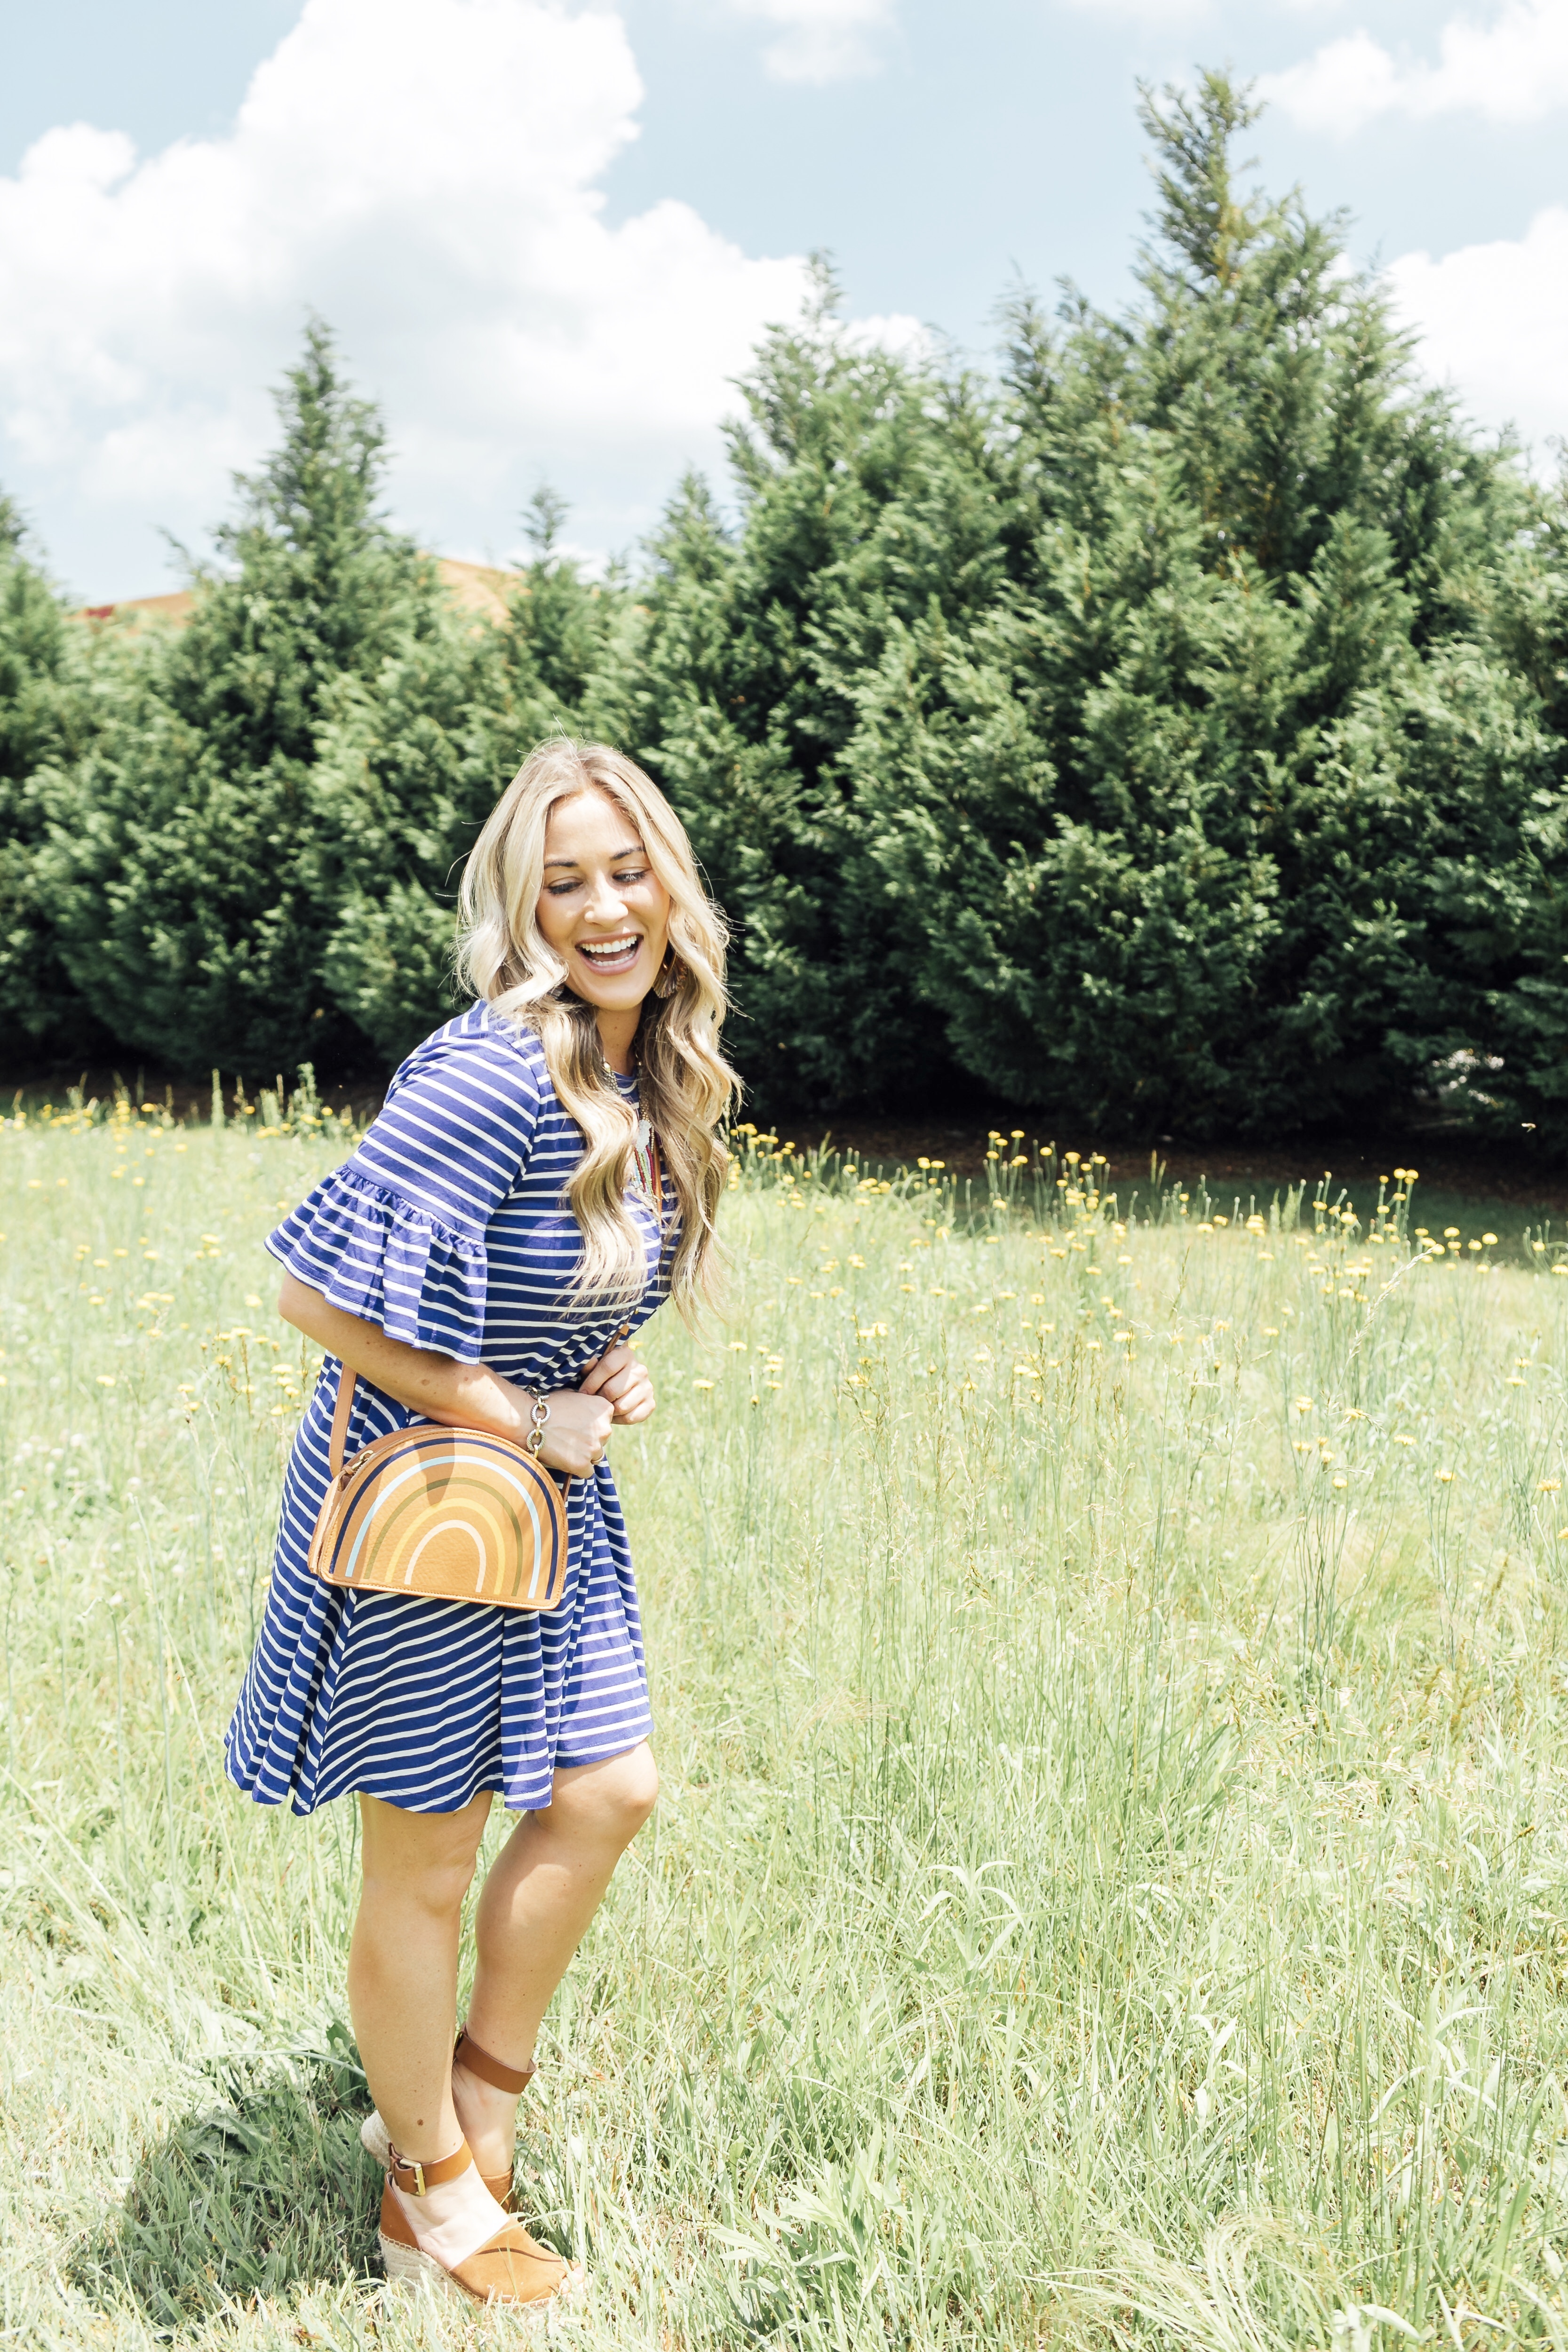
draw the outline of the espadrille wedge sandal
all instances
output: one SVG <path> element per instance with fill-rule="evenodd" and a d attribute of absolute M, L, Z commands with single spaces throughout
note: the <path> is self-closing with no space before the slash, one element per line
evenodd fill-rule
<path fill-rule="evenodd" d="M 454 2154 L 430 2165 L 405 2159 L 394 2148 L 383 2191 L 378 2243 L 388 2280 L 459 2297 L 481 2305 L 536 2309 L 582 2288 L 582 2269 L 540 2248 L 519 2225 L 505 2217 L 484 2187 L 465 2140 Z M 500 2228 L 490 2230 L 489 2222 L 499 2214 Z M 426 2201 L 439 2211 L 420 2211 Z"/>
<path fill-rule="evenodd" d="M 521 2095 L 538 2070 L 531 2064 L 522 2069 L 509 2068 L 469 2038 L 466 2027 L 458 2032 L 452 2062 L 492 2086 L 515 2096 Z M 391 2163 L 391 2138 L 378 2111 L 374 2109 L 360 2127 L 361 2143 L 384 2171 Z M 510 2212 L 514 2209 L 515 2192 L 510 2168 L 503 2174 L 479 2176 L 491 2195 Z"/>

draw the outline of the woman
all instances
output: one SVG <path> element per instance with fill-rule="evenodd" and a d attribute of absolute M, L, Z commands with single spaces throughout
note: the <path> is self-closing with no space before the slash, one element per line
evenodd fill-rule
<path fill-rule="evenodd" d="M 667 1295 L 689 1317 L 713 1287 L 713 1220 L 726 1162 L 717 1134 L 733 1084 L 717 1046 L 723 1009 L 723 939 L 679 820 L 647 775 L 612 750 L 553 741 L 534 751 L 501 798 L 469 857 L 461 895 L 459 971 L 478 1001 L 409 1056 L 357 1151 L 281 1224 L 268 1244 L 286 1267 L 279 1311 L 327 1352 L 289 1462 L 266 1615 L 228 1736 L 229 1774 L 258 1801 L 305 1811 L 353 1790 L 362 1809 L 363 1885 L 349 1958 L 349 2002 L 375 2112 L 363 2137 L 387 2166 L 380 2237 L 389 2275 L 425 2276 L 482 2302 L 547 2303 L 578 2276 L 509 2217 L 515 2111 L 546 2005 L 657 1792 L 642 1641 L 629 1548 L 605 1448 L 613 1426 L 644 1422 L 655 1408 L 648 1371 L 627 1342 Z M 542 1459 L 570 1478 L 567 1599 L 550 1617 L 406 1594 L 336 1591 L 308 1573 L 306 1550 L 329 1481 L 329 1437 L 340 1381 L 357 1376 L 348 1451 L 419 1419 L 527 1440 L 537 1397 L 548 1407 Z M 466 2026 L 453 2052 L 460 1912 L 495 1792 L 521 1817 L 486 1880 L 476 1913 L 477 1970 Z"/>

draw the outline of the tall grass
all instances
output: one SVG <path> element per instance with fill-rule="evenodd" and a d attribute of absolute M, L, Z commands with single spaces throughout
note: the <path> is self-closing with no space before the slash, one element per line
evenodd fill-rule
<path fill-rule="evenodd" d="M 704 1346 L 655 1325 L 656 1421 L 614 1441 L 644 1589 L 665 1792 L 552 2011 L 521 2151 L 541 2231 L 586 2254 L 594 2295 L 553 2332 L 584 2347 L 1194 2346 L 1567 2343 L 1564 1703 L 1563 1290 L 1531 1237 L 1415 1236 L 1403 1181 L 1369 1232 L 1297 1195 L 1258 1213 L 1196 1195 L 1100 1200 L 1090 1166 L 996 1149 L 989 1185 L 963 1197 L 931 1168 L 881 1184 L 750 1139 L 727 1217 L 736 1263 L 732 1319 Z M 356 1862 L 351 1806 L 303 1822 L 253 1809 L 223 1781 L 220 1739 L 264 1596 L 280 1466 L 312 1367 L 272 1314 L 262 1234 L 345 1146 L 316 1112 L 187 1130 L 128 1105 L 8 1126 L 0 1137 L 0 1493 L 5 1501 L 0 1895 L 0 2339 L 30 2345 L 448 2346 L 512 2328 L 388 2298 L 374 2266 L 374 2177 L 355 2139 L 365 2100 L 341 1990 Z"/>

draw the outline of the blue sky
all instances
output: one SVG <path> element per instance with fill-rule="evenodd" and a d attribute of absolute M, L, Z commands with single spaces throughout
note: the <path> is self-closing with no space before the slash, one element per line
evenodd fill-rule
<path fill-rule="evenodd" d="M 1484 425 L 1516 420 L 1537 448 L 1568 427 L 1568 1 L 1192 0 L 623 0 L 619 8 L 505 0 L 144 0 L 140 11 L 69 0 L 49 10 L 0 4 L 0 484 L 20 499 L 59 574 L 95 600 L 168 584 L 167 530 L 197 543 L 270 431 L 267 395 L 313 305 L 337 324 L 360 382 L 384 402 L 394 438 L 393 505 L 426 544 L 470 556 L 512 552 L 521 505 L 542 475 L 573 499 L 572 538 L 589 553 L 626 547 L 648 528 L 684 463 L 721 467 L 716 426 L 760 323 L 794 308 L 805 252 L 831 248 L 854 316 L 896 340 L 928 324 L 984 356 L 996 300 L 1017 274 L 1046 291 L 1066 273 L 1103 304 L 1121 303 L 1147 199 L 1133 87 L 1217 61 L 1261 82 L 1273 102 L 1250 143 L 1270 185 L 1300 182 L 1313 208 L 1349 207 L 1356 257 L 1387 265 L 1405 312 L 1426 330 L 1433 374 L 1455 382 Z"/>

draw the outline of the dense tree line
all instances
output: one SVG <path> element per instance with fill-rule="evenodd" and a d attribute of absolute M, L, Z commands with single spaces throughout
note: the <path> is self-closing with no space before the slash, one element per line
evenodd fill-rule
<path fill-rule="evenodd" d="M 426 562 L 381 519 L 382 432 L 316 327 L 282 394 L 279 452 L 241 490 L 184 629 L 135 633 L 70 623 L 0 509 L 0 1009 L 42 1055 L 116 1047 L 190 1072 L 394 1059 L 447 1013 L 456 868 L 500 787 L 529 744 L 556 728 L 609 738 L 645 761 L 679 805 L 736 931 L 737 1057 L 765 1105 L 909 1101 L 963 1072 L 1007 1097 L 1141 1133 L 1271 1132 L 1439 1091 L 1490 1125 L 1527 1123 L 1568 1147 L 1568 499 L 1468 428 L 1448 396 L 1421 388 L 1380 286 L 1347 266 L 1342 224 L 1243 190 L 1233 151 L 1252 110 L 1221 76 L 1144 104 L 1158 204 L 1132 308 L 1110 319 L 1069 291 L 1055 316 L 1014 299 L 1001 374 L 863 346 L 841 329 L 826 270 L 805 318 L 764 341 L 732 436 L 734 519 L 699 478 L 680 486 L 637 575 L 589 582 L 559 552 L 557 503 L 536 499 L 529 562 L 502 626 L 452 609 Z"/>

